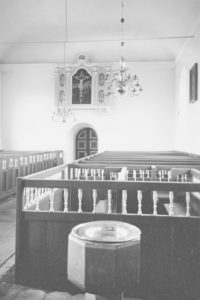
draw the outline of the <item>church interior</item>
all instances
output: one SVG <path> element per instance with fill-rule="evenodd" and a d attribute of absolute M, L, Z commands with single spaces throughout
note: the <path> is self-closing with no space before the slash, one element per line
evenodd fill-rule
<path fill-rule="evenodd" d="M 83 0 L 40 0 L 0 0 L 0 225 L 3 229 L 0 238 L 0 262 L 0 300 L 37 299 L 97 299 L 120 300 L 124 299 L 151 300 L 200 300 L 200 237 L 200 145 L 199 138 L 200 126 L 199 117 L 200 109 L 199 90 L 200 80 L 198 75 L 200 60 L 200 0 L 194 0 Z M 12 286 L 6 282 L 5 266 L 10 261 L 9 269 L 14 270 Z"/>

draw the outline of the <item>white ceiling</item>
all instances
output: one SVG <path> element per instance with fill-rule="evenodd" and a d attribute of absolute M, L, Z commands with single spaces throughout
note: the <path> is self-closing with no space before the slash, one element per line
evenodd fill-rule
<path fill-rule="evenodd" d="M 66 38 L 65 21 L 65 0 L 0 0 L 0 63 L 5 63 L 62 62 L 64 58 L 64 49 L 63 42 Z M 151 38 L 164 37 L 179 37 L 192 35 L 194 27 L 200 16 L 200 0 L 124 0 L 124 15 L 125 19 L 124 30 L 124 39 L 133 39 L 125 42 L 124 53 L 127 60 L 134 61 L 174 61 L 186 39 L 182 38 L 161 39 L 159 40 Z M 79 53 L 86 53 L 91 61 L 101 62 L 118 61 L 121 54 L 120 37 L 121 0 L 67 0 L 67 31 L 66 62 L 73 62 Z"/>

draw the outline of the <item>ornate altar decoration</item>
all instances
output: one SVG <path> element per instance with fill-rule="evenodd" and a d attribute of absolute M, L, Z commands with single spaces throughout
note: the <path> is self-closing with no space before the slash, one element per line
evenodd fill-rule
<path fill-rule="evenodd" d="M 106 75 L 109 67 L 104 65 L 97 65 L 93 63 L 88 62 L 86 55 L 81 54 L 78 58 L 78 62 L 73 65 L 58 67 L 56 73 L 56 93 L 55 110 L 53 114 L 53 120 L 61 120 L 62 122 L 71 121 L 75 121 L 75 111 L 85 109 L 97 109 L 105 110 L 107 107 L 106 84 Z"/>

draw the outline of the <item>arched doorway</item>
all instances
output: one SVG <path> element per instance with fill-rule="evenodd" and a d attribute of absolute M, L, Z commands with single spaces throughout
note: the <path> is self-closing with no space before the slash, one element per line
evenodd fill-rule
<path fill-rule="evenodd" d="M 98 150 L 98 138 L 96 133 L 92 128 L 86 127 L 88 128 L 84 128 L 79 131 L 76 136 L 76 159 L 77 159 L 96 153 Z"/>

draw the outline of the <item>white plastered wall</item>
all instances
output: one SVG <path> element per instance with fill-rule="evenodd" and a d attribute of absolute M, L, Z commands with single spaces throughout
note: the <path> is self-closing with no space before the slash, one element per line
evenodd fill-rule
<path fill-rule="evenodd" d="M 3 126 L 3 140 L 4 148 L 10 150 L 30 150 L 63 149 L 65 153 L 66 160 L 71 160 L 74 156 L 74 138 L 77 131 L 84 127 L 92 127 L 97 133 L 99 141 L 99 150 L 174 150 L 174 93 L 175 89 L 174 84 L 174 64 L 170 62 L 144 62 L 140 63 L 129 63 L 132 74 L 137 74 L 139 77 L 144 90 L 141 95 L 133 98 L 127 95 L 110 97 L 109 101 L 108 112 L 93 110 L 79 110 L 75 112 L 77 121 L 73 124 L 63 123 L 54 123 L 51 117 L 54 109 L 55 89 L 55 71 L 56 65 L 48 64 L 14 65 L 5 65 L 1 67 L 3 76 L 3 92 L 2 96 Z M 118 63 L 114 67 L 118 67 Z"/>
<path fill-rule="evenodd" d="M 176 64 L 176 118 L 176 124 L 175 147 L 180 150 L 192 153 L 196 153 L 200 154 L 200 141 L 199 137 L 200 129 L 200 89 L 199 91 L 200 83 L 200 22 L 198 22 L 196 28 L 194 32 L 194 38 L 187 41 L 184 46 L 180 54 L 177 59 Z M 198 63 L 198 100 L 193 103 L 189 103 L 189 73 L 194 63 Z"/>

